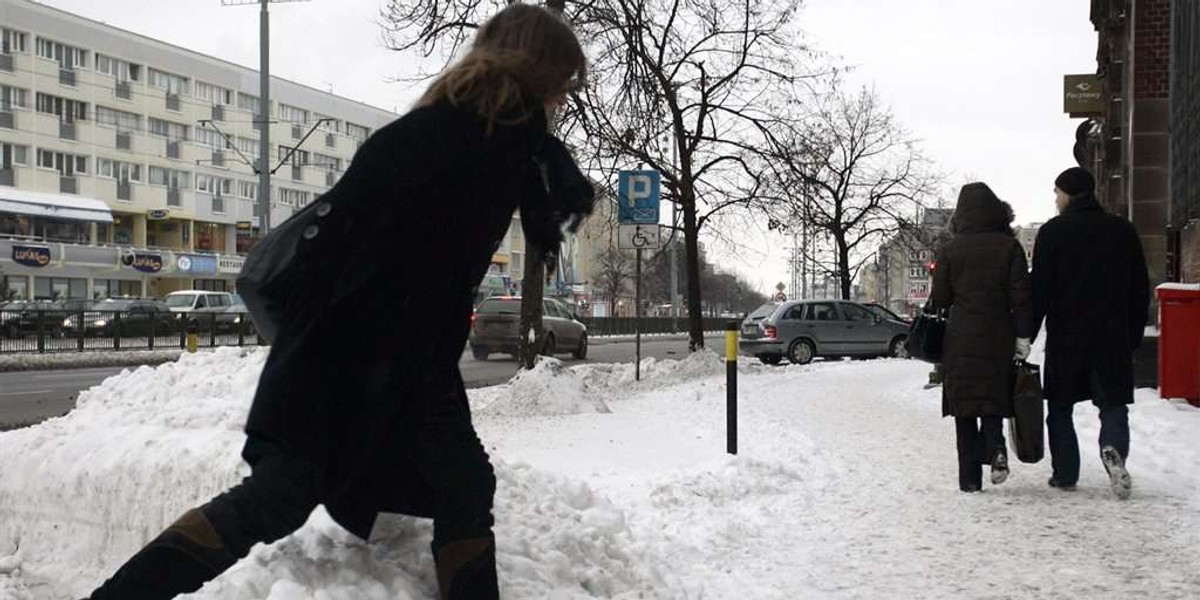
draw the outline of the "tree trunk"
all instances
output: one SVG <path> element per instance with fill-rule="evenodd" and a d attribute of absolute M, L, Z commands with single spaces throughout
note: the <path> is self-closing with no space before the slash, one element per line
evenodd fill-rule
<path fill-rule="evenodd" d="M 701 294 L 699 250 L 696 210 L 694 192 L 690 187 L 685 187 L 680 195 L 684 216 L 684 231 L 686 251 L 688 327 L 689 331 L 689 351 L 693 352 L 703 349 L 705 345 L 703 325 L 703 310 Z"/>
<path fill-rule="evenodd" d="M 850 260 L 849 255 L 849 248 L 847 247 L 844 234 L 836 234 L 835 238 L 838 254 L 837 267 L 840 290 L 842 300 L 852 300 L 851 296 L 852 286 L 852 277 L 849 264 Z"/>
<path fill-rule="evenodd" d="M 522 368 L 531 369 L 536 366 L 537 359 L 545 340 L 545 332 L 542 317 L 545 269 L 542 250 L 526 239 L 525 267 L 523 278 L 520 329 L 520 336 L 518 344 L 518 359 Z M 534 339 L 529 339 L 532 330 Z"/>

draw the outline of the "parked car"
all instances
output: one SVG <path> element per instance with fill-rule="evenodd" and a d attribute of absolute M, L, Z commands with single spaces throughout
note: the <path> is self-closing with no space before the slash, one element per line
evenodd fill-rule
<path fill-rule="evenodd" d="M 231 297 L 233 304 L 226 309 L 224 313 L 218 317 L 218 329 L 225 332 L 236 333 L 241 330 L 244 335 L 251 336 L 256 335 L 256 330 L 252 321 L 249 310 L 240 296 L 232 293 Z"/>
<path fill-rule="evenodd" d="M 909 329 L 908 325 L 880 316 L 861 304 L 847 301 L 825 300 L 807 300 L 762 306 L 743 321 L 739 349 L 741 354 L 758 357 L 765 364 L 779 364 L 785 358 L 794 364 L 807 364 L 817 357 L 906 357 L 905 343 Z"/>
<path fill-rule="evenodd" d="M 217 292 L 198 290 L 189 290 L 169 293 L 164 297 L 164 301 L 171 311 L 179 314 L 181 319 L 195 319 L 201 332 L 206 333 L 211 332 L 215 326 L 218 332 L 233 330 L 233 320 L 237 317 L 228 317 L 228 311 L 234 305 L 233 294 L 226 292 Z"/>
<path fill-rule="evenodd" d="M 875 303 L 864 303 L 863 305 L 877 315 L 885 319 L 903 323 L 911 327 L 912 322 L 911 318 L 901 316 L 882 305 Z"/>
<path fill-rule="evenodd" d="M 104 300 L 96 303 L 92 310 L 79 315 L 67 316 L 61 323 L 63 335 L 70 337 L 79 336 L 82 330 L 83 335 L 89 337 L 136 337 L 159 336 L 174 335 L 179 332 L 178 318 L 162 300 L 148 299 L 118 298 Z"/>
<path fill-rule="evenodd" d="M 47 300 L 16 300 L 5 303 L 0 310 L 0 335 L 12 339 L 38 334 L 40 319 L 42 332 L 47 335 L 58 335 L 57 316 L 55 305 Z"/>
<path fill-rule="evenodd" d="M 515 356 L 518 352 L 521 297 L 491 297 L 480 303 L 473 316 L 469 343 L 473 356 L 478 360 L 486 360 L 492 353 L 507 353 Z M 569 353 L 577 359 L 586 359 L 588 351 L 587 327 L 578 320 L 569 306 L 556 299 L 545 299 L 543 306 L 543 324 L 547 331 L 543 354 L 549 356 L 561 353 Z"/>

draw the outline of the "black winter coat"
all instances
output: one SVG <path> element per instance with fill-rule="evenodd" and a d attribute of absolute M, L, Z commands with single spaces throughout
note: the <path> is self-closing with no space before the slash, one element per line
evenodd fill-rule
<path fill-rule="evenodd" d="M 1074 199 L 1065 212 L 1042 226 L 1037 237 L 1033 265 L 1035 324 L 1039 329 L 1044 317 L 1047 334 L 1043 389 L 1050 402 L 1073 403 L 1093 398 L 1091 375 L 1096 372 L 1104 397 L 1103 404 L 1120 405 L 1133 403 L 1133 377 L 1132 352 L 1141 344 L 1149 310 L 1149 285 L 1147 268 L 1140 239 L 1132 225 L 1125 219 L 1105 212 L 1093 197 Z"/>
<path fill-rule="evenodd" d="M 933 279 L 932 308 L 950 311 L 944 349 L 943 415 L 960 417 L 1011 416 L 1015 345 L 1016 337 L 1032 337 L 1033 329 L 1030 282 L 1024 251 L 1009 229 L 1008 208 L 983 184 L 968 184 L 963 190 L 953 217 L 955 236 L 940 249 Z"/>
<path fill-rule="evenodd" d="M 429 402 L 440 401 L 465 402 L 457 364 L 469 333 L 474 289 L 485 274 L 520 202 L 532 196 L 546 196 L 542 176 L 531 158 L 546 138 L 544 118 L 488 131 L 483 121 L 471 112 L 445 104 L 417 109 L 378 131 L 365 142 L 338 183 L 317 201 L 330 203 L 331 211 L 319 220 L 320 234 L 302 242 L 297 252 L 302 273 L 263 372 L 246 427 L 249 437 L 268 441 L 312 462 L 318 472 L 320 498 L 338 523 L 365 539 L 379 511 L 431 516 L 428 500 L 412 493 L 415 483 L 404 476 L 413 470 L 404 464 L 405 428 L 420 423 Z M 249 443 L 242 454 L 253 465 L 259 445 Z"/>

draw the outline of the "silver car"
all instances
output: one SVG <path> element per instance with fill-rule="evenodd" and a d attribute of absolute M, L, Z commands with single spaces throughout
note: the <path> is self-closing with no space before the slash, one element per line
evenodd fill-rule
<path fill-rule="evenodd" d="M 469 343 L 474 359 L 485 360 L 493 353 L 517 354 L 521 305 L 521 297 L 492 297 L 480 303 L 473 316 Z M 568 305 L 556 299 L 545 299 L 543 309 L 543 324 L 547 332 L 543 354 L 549 356 L 561 353 L 570 353 L 575 359 L 586 359 L 588 351 L 587 327 L 577 319 Z"/>
<path fill-rule="evenodd" d="M 743 320 L 739 344 L 740 354 L 757 357 L 766 364 L 779 364 L 786 357 L 792 364 L 808 364 L 816 357 L 907 357 L 905 346 L 910 326 L 902 322 L 882 317 L 859 303 L 833 300 L 808 300 L 765 305 Z"/>

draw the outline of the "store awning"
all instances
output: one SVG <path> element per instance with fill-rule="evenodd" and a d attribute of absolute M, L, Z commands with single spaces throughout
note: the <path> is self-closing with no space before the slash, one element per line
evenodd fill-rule
<path fill-rule="evenodd" d="M 31 216 L 103 223 L 113 223 L 111 209 L 102 201 L 94 199 L 69 195 L 33 192 L 0 186 L 0 211 Z"/>

